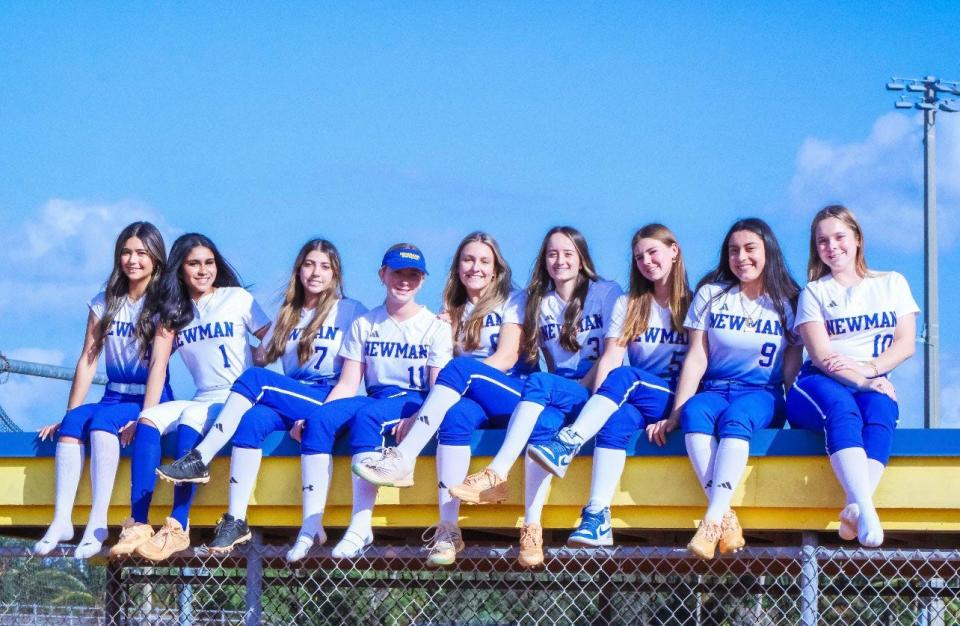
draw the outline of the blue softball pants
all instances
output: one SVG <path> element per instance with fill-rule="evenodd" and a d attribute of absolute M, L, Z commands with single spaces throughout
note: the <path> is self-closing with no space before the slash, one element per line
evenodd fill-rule
<path fill-rule="evenodd" d="M 875 391 L 861 391 L 849 388 L 812 367 L 805 367 L 787 395 L 788 416 L 791 427 L 825 432 L 828 455 L 847 448 L 858 447 L 865 449 L 867 457 L 886 465 L 889 460 L 893 435 L 899 416 L 898 404 L 886 395 Z"/>
<path fill-rule="evenodd" d="M 622 366 L 611 371 L 596 393 L 616 403 L 619 407 L 608 419 L 596 436 L 596 447 L 625 450 L 633 434 L 649 425 L 664 419 L 669 415 L 673 397 L 673 391 L 669 383 L 656 376 L 636 367 Z"/>
<path fill-rule="evenodd" d="M 457 357 L 449 362 L 438 375 L 436 385 L 452 389 L 461 395 L 461 399 L 443 417 L 437 435 L 439 444 L 457 446 L 470 445 L 473 432 L 478 429 L 505 428 L 512 413 L 521 398 L 525 380 L 518 376 L 511 376 L 476 359 L 468 357 Z"/>
<path fill-rule="evenodd" d="M 527 380 L 522 393 L 521 401 L 532 402 L 544 407 L 528 441 L 531 444 L 542 443 L 552 439 L 559 430 L 573 421 L 589 398 L 589 391 L 576 380 L 565 378 L 554 374 L 538 372 L 531 375 Z"/>
<path fill-rule="evenodd" d="M 425 392 L 414 391 L 392 386 L 368 389 L 368 396 L 359 396 L 335 400 L 317 408 L 307 416 L 301 445 L 301 455 L 320 454 L 331 454 L 336 437 L 346 431 L 350 431 L 352 454 L 373 451 L 385 445 L 385 438 L 391 427 L 403 419 L 416 413 L 425 398 Z"/>
<path fill-rule="evenodd" d="M 66 412 L 61 422 L 59 437 L 71 437 L 88 442 L 90 432 L 97 430 L 118 434 L 120 428 L 129 422 L 137 420 L 142 409 L 144 397 L 142 394 L 124 394 L 113 391 L 108 387 L 100 400 L 96 403 L 84 404 Z M 173 399 L 173 394 L 169 384 L 165 385 L 159 402 L 166 402 Z"/>
<path fill-rule="evenodd" d="M 719 439 L 734 438 L 749 441 L 756 430 L 770 427 L 781 428 L 785 421 L 786 412 L 782 385 L 752 385 L 733 380 L 715 380 L 705 382 L 702 391 L 688 400 L 681 411 L 680 421 L 684 433 L 700 433 L 713 435 Z"/>
<path fill-rule="evenodd" d="M 290 430 L 296 421 L 305 418 L 322 405 L 332 389 L 331 381 L 308 384 L 268 369 L 256 367 L 246 370 L 234 383 L 231 390 L 249 400 L 253 405 L 243 416 L 231 441 L 235 447 L 255 449 L 261 448 L 266 437 L 278 430 Z"/>

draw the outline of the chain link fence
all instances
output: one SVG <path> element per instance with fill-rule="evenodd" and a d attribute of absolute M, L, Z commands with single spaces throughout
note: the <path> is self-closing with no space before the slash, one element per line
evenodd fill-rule
<path fill-rule="evenodd" d="M 516 548 L 470 547 L 461 554 L 455 566 L 440 570 L 426 567 L 421 549 L 409 546 L 372 547 L 362 558 L 348 562 L 330 559 L 329 548 L 315 549 L 308 559 L 291 568 L 283 560 L 284 546 L 248 545 L 226 558 L 196 555 L 183 556 L 161 566 L 137 559 L 114 563 L 75 561 L 66 550 L 44 558 L 31 557 L 24 544 L 0 547 L 0 624 L 122 625 L 349 624 L 443 625 L 448 624 L 636 624 L 661 626 L 876 625 L 946 626 L 960 623 L 960 549 L 866 550 L 817 546 L 817 534 L 805 532 L 799 546 L 749 547 L 738 554 L 703 563 L 679 547 L 622 546 L 610 549 L 548 549 L 543 569 L 525 571 L 516 565 Z"/>

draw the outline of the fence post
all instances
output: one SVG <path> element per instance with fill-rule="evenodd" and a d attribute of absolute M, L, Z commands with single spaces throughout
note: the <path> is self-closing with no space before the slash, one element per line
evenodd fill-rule
<path fill-rule="evenodd" d="M 261 597 L 263 585 L 262 540 L 262 532 L 258 529 L 251 529 L 252 537 L 245 550 L 246 562 L 245 618 L 244 622 L 245 626 L 257 626 L 261 623 L 262 605 Z"/>
<path fill-rule="evenodd" d="M 123 604 L 122 595 L 123 591 L 121 575 L 122 569 L 118 562 L 114 560 L 110 560 L 107 565 L 106 574 L 106 596 L 104 604 L 105 620 L 107 626 L 119 626 L 122 620 Z"/>
<path fill-rule="evenodd" d="M 195 569 L 191 567 L 185 567 L 181 569 L 181 576 L 186 580 L 180 586 L 178 594 L 178 626 L 191 626 L 194 622 L 192 606 L 193 594 L 193 586 L 191 581 L 195 574 Z"/>
<path fill-rule="evenodd" d="M 819 569 L 817 559 L 817 551 L 818 539 L 816 533 L 805 530 L 802 534 L 802 541 L 800 559 L 801 566 L 800 581 L 800 610 L 801 616 L 800 623 L 804 626 L 817 626 L 818 618 L 819 576 Z"/>

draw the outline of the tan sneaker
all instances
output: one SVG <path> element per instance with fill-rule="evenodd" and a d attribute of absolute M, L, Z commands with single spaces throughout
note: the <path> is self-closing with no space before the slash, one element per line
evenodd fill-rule
<path fill-rule="evenodd" d="M 466 477 L 463 483 L 449 488 L 449 493 L 464 502 L 474 504 L 502 503 L 506 501 L 507 495 L 507 481 L 491 469 L 487 468 L 479 472 L 475 473 Z"/>
<path fill-rule="evenodd" d="M 425 548 L 428 552 L 427 563 L 431 566 L 446 566 L 451 565 L 455 562 L 457 553 L 462 551 L 465 547 L 459 527 L 453 523 L 441 522 L 425 531 L 422 538 L 426 543 Z"/>
<path fill-rule="evenodd" d="M 721 532 L 718 544 L 718 548 L 721 554 L 726 554 L 735 553 L 743 548 L 746 544 L 740 523 L 736 514 L 731 508 L 723 516 L 721 524 Z"/>
<path fill-rule="evenodd" d="M 542 530 L 541 524 L 532 523 L 526 524 L 521 528 L 520 545 L 518 559 L 518 563 L 523 567 L 536 567 L 542 565 L 544 560 Z"/>
<path fill-rule="evenodd" d="M 721 535 L 721 524 L 717 522 L 702 520 L 694 536 L 688 544 L 687 549 L 692 553 L 704 560 L 709 560 L 714 558 L 716 549 Z"/>
<path fill-rule="evenodd" d="M 183 529 L 181 525 L 176 519 L 167 517 L 163 527 L 151 538 L 136 549 L 137 555 L 152 561 L 162 561 L 174 554 L 190 547 L 189 531 Z"/>
<path fill-rule="evenodd" d="M 124 521 L 121 528 L 121 533 L 117 544 L 111 547 L 110 552 L 110 557 L 123 557 L 131 555 L 138 548 L 144 543 L 148 541 L 154 534 L 153 527 L 147 524 L 137 522 L 131 517 Z"/>

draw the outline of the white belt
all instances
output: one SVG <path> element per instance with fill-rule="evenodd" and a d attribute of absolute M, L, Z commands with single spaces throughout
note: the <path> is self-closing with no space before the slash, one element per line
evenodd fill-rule
<path fill-rule="evenodd" d="M 121 383 L 115 382 L 109 382 L 107 385 L 107 389 L 116 393 L 127 395 L 145 395 L 146 384 Z"/>

